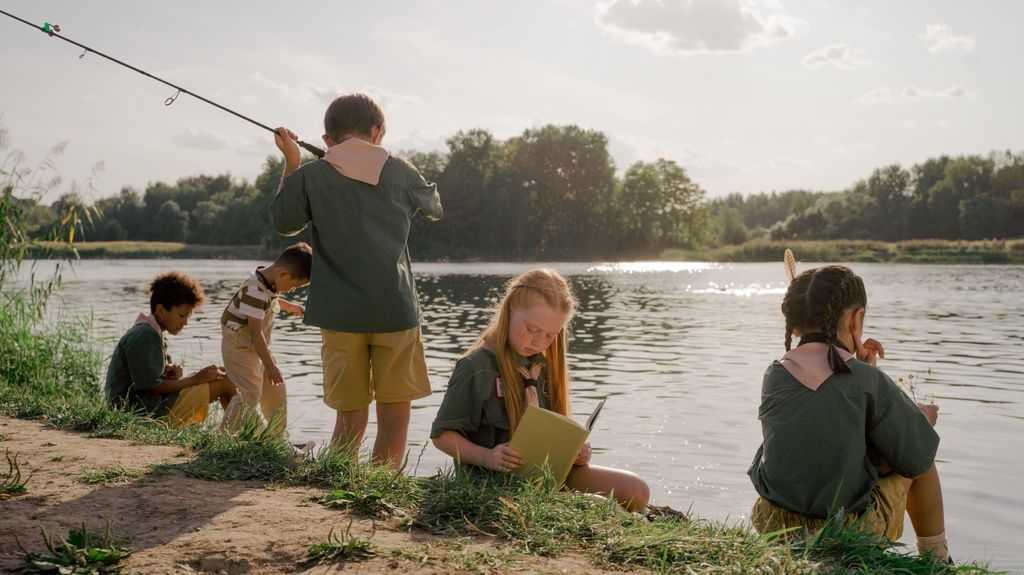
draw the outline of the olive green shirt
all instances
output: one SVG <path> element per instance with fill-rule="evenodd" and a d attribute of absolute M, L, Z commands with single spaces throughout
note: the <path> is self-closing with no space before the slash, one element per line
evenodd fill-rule
<path fill-rule="evenodd" d="M 377 186 L 346 177 L 325 160 L 310 161 L 285 178 L 270 207 L 270 219 L 275 230 L 284 235 L 294 235 L 310 224 L 312 233 L 313 264 L 304 319 L 306 324 L 341 332 L 377 333 L 401 331 L 420 325 L 421 317 L 407 244 L 412 218 L 418 214 L 429 220 L 441 219 L 443 212 L 436 186 L 425 181 L 416 168 L 401 159 L 389 157 L 383 166 Z"/>
<path fill-rule="evenodd" d="M 108 366 L 104 390 L 109 406 L 136 411 L 144 411 L 156 417 L 165 415 L 178 398 L 178 392 L 156 395 L 151 395 L 146 392 L 162 384 L 166 354 L 166 345 L 162 335 L 155 330 L 153 326 L 145 323 L 138 323 L 128 330 L 117 343 Z"/>
<path fill-rule="evenodd" d="M 432 426 L 430 436 L 434 439 L 447 430 L 456 431 L 473 443 L 489 449 L 510 440 L 510 427 L 503 397 L 498 394 L 500 374 L 496 356 L 488 349 L 478 348 L 458 361 L 448 383 L 448 387 Z M 537 382 L 537 392 L 540 408 L 549 409 L 546 381 L 546 369 L 542 369 Z M 517 362 L 525 367 L 538 362 L 544 362 L 544 355 L 538 354 L 527 358 L 517 357 Z"/>
<path fill-rule="evenodd" d="M 867 508 L 880 474 L 879 466 L 905 477 L 916 477 L 931 468 L 940 438 L 916 405 L 885 373 L 866 363 L 853 359 L 848 362 L 851 373 L 831 375 L 817 390 L 812 391 L 793 377 L 778 360 L 765 372 L 759 416 L 762 425 L 763 439 L 748 473 L 758 494 L 779 507 L 820 520 L 842 508 L 849 513 L 859 513 Z"/>

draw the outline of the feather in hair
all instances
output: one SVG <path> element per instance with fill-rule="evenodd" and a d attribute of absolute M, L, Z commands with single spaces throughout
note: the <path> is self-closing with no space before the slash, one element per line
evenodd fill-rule
<path fill-rule="evenodd" d="M 784 253 L 784 261 L 788 278 L 791 282 L 794 280 L 797 274 L 796 269 L 796 261 L 793 253 L 791 249 L 787 248 Z"/>

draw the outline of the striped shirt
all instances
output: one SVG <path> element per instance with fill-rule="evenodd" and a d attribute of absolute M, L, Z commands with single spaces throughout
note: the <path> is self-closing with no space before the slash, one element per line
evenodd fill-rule
<path fill-rule="evenodd" d="M 278 296 L 261 272 L 262 266 L 246 279 L 234 295 L 222 314 L 221 321 L 222 326 L 237 331 L 248 325 L 248 318 L 252 317 L 266 321 L 268 314 L 272 317 L 275 312 L 274 304 Z"/>

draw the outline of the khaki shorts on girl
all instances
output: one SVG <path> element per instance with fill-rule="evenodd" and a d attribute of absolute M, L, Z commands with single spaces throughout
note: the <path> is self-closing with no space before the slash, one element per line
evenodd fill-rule
<path fill-rule="evenodd" d="M 383 333 L 362 333 L 338 332 L 326 329 L 321 329 L 323 339 L 322 354 L 324 377 L 324 402 L 331 408 L 341 411 L 353 411 L 365 408 L 373 401 L 380 403 L 397 403 L 411 401 L 429 396 L 431 392 L 426 366 L 420 328 L 417 326 L 403 331 Z"/>
<path fill-rule="evenodd" d="M 872 492 L 872 503 L 866 511 L 859 515 L 847 515 L 844 519 L 844 525 L 857 526 L 860 530 L 875 533 L 895 542 L 902 536 L 906 504 L 906 497 L 911 482 L 895 473 L 879 479 Z M 760 534 L 769 533 L 792 527 L 804 527 L 812 531 L 819 529 L 824 525 L 825 520 L 812 518 L 780 508 L 760 496 L 755 503 L 751 513 L 751 522 Z"/>

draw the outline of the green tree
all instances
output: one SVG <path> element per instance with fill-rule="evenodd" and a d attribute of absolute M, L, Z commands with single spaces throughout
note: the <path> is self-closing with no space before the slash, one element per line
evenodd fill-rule
<path fill-rule="evenodd" d="M 611 199 L 615 182 L 614 165 L 609 154 L 607 138 L 603 133 L 574 126 L 547 126 L 529 130 L 508 142 L 508 159 L 503 177 L 508 193 L 507 216 L 511 218 L 511 242 L 514 247 L 513 256 L 526 259 L 535 258 L 575 257 L 597 253 L 611 246 L 606 228 L 611 212 Z"/>
<path fill-rule="evenodd" d="M 184 242 L 188 234 L 189 213 L 183 211 L 174 200 L 166 200 L 160 207 L 157 213 L 152 226 L 154 239 L 158 241 L 175 242 Z"/>
<path fill-rule="evenodd" d="M 750 239 L 751 233 L 744 223 L 739 213 L 735 208 L 723 205 L 715 216 L 715 226 L 717 230 L 718 239 L 718 243 L 726 245 L 735 244 L 742 244 Z"/>

